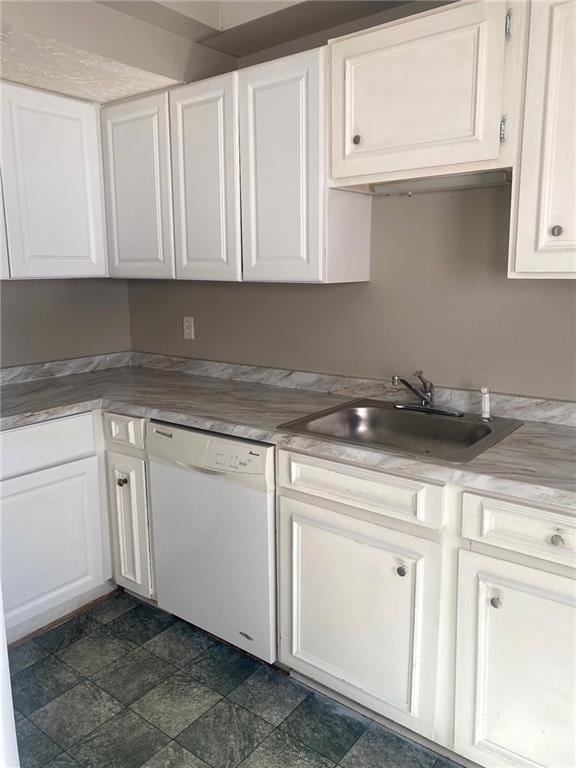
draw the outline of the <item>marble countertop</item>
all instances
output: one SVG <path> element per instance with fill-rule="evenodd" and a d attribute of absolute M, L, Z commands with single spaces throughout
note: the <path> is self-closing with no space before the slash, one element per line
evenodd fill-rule
<path fill-rule="evenodd" d="M 576 427 L 529 421 L 498 444 L 466 464 L 455 464 L 400 455 L 384 450 L 368 449 L 285 433 L 277 429 L 280 424 L 350 400 L 350 397 L 308 390 L 234 381 L 220 378 L 133 367 L 125 367 L 4 385 L 0 391 L 0 431 L 99 408 L 137 416 L 153 418 L 210 431 L 272 443 L 282 447 L 406 476 L 459 485 L 555 506 L 576 514 Z"/>

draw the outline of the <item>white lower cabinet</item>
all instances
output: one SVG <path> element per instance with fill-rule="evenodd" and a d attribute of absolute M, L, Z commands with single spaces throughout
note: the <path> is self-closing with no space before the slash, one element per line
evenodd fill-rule
<path fill-rule="evenodd" d="M 567 768 L 576 765 L 576 743 L 574 725 L 576 721 L 575 681 L 576 677 L 576 583 L 573 579 L 473 552 L 460 552 L 456 698 L 455 751 L 489 768 L 500 768 L 505 765 L 557 768 Z"/>
<path fill-rule="evenodd" d="M 426 736 L 433 732 L 440 591 L 440 546 L 433 542 L 321 506 L 281 497 L 280 508 L 280 586 L 281 606 L 280 659 L 289 667 L 371 709 Z"/>
<path fill-rule="evenodd" d="M 93 456 L 6 480 L 0 483 L 1 523 L 1 578 L 7 631 L 20 626 L 31 628 L 27 623 L 58 608 L 102 585 L 105 581 L 105 542 L 103 536 L 100 504 L 97 457 Z M 53 615 L 45 623 L 57 617 Z"/>
<path fill-rule="evenodd" d="M 144 459 L 121 453 L 108 451 L 107 456 L 114 568 L 115 581 L 132 592 L 149 598 L 153 595 L 151 567 L 149 528 L 146 483 L 146 464 Z"/>

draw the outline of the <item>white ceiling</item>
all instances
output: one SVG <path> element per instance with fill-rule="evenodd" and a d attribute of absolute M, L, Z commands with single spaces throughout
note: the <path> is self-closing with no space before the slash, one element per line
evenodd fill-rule
<path fill-rule="evenodd" d="M 13 27 L 0 33 L 0 68 L 2 79 L 96 102 L 103 103 L 174 85 L 179 81 L 127 65 L 121 62 L 82 50 L 53 39 L 36 34 L 17 27 Z"/>
<path fill-rule="evenodd" d="M 220 31 L 226 30 L 254 20 L 305 1 L 306 0 L 255 0 L 251 1 L 243 0 L 206 1 L 198 0 L 157 0 L 158 4 L 170 9 Z"/>

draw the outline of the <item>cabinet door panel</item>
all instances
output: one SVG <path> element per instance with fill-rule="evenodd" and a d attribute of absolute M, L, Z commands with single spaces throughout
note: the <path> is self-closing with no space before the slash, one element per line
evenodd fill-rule
<path fill-rule="evenodd" d="M 576 163 L 576 51 L 573 32 L 576 25 L 576 1 L 543 0 L 532 4 L 525 115 L 521 163 L 518 176 L 518 204 L 517 233 L 512 268 L 517 272 L 549 273 L 561 277 L 576 277 L 576 180 L 574 174 Z"/>
<path fill-rule="evenodd" d="M 106 200 L 108 219 L 108 237 L 111 275 L 120 277 L 169 278 L 174 276 L 169 122 L 167 93 L 163 93 L 103 108 L 102 113 Z"/>
<path fill-rule="evenodd" d="M 576 720 L 576 705 L 574 683 L 576 672 L 574 649 L 576 642 L 576 583 L 570 579 L 470 552 L 460 552 L 460 563 L 455 741 L 457 752 L 486 766 L 495 768 L 507 764 L 556 768 L 576 764 L 576 754 L 573 725 Z"/>
<path fill-rule="evenodd" d="M 281 594 L 282 608 L 281 647 L 282 661 L 312 678 L 393 719 L 422 733 L 431 733 L 433 723 L 439 598 L 439 545 L 309 504 L 283 498 L 281 502 Z"/>
<path fill-rule="evenodd" d="M 170 92 L 172 138 L 176 261 L 176 277 L 184 279 L 241 280 L 240 206 L 237 108 L 237 73 L 230 74 L 191 84 Z"/>
<path fill-rule="evenodd" d="M 2 533 L 2 552 L 1 569 L 7 628 L 15 627 L 104 583 L 104 560 L 98 478 L 98 461 L 96 456 L 1 482 L 0 486 Z"/>
<path fill-rule="evenodd" d="M 112 522 L 111 521 L 114 555 L 114 574 L 116 582 L 136 593 L 148 597 L 152 596 L 152 586 L 149 531 L 147 501 L 145 460 L 114 452 L 108 452 L 108 469 Z"/>
<path fill-rule="evenodd" d="M 2 103 L 4 126 L 2 145 L 2 161 L 7 231 L 12 278 L 102 276 L 107 273 L 97 106 L 25 88 L 2 85 Z"/>
<path fill-rule="evenodd" d="M 245 280 L 262 281 L 319 281 L 323 279 L 324 153 L 324 102 L 325 50 L 314 50 L 240 71 L 240 126 L 242 177 L 242 231 Z"/>
<path fill-rule="evenodd" d="M 10 276 L 7 237 L 6 236 L 5 213 L 2 180 L 0 175 L 0 279 L 9 279 Z"/>
<path fill-rule="evenodd" d="M 500 150 L 499 126 L 502 115 L 502 100 L 506 4 L 482 1 L 453 8 L 443 9 L 393 22 L 378 30 L 335 42 L 332 46 L 332 89 L 333 101 L 332 172 L 334 177 L 401 171 L 451 164 L 466 163 L 497 158 Z"/>

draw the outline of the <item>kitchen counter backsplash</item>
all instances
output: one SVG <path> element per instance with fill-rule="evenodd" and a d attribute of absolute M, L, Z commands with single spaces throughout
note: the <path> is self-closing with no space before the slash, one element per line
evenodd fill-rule
<path fill-rule="evenodd" d="M 329 393 L 351 398 L 370 398 L 409 402 L 415 398 L 402 387 L 396 387 L 389 381 L 378 380 L 229 363 L 225 363 L 140 352 L 121 352 L 52 362 L 0 368 L 0 385 L 15 383 L 128 366 L 146 368 L 251 383 Z M 492 415 L 570 426 L 576 426 L 576 402 L 554 400 L 496 393 L 491 393 Z M 434 404 L 474 413 L 480 413 L 480 392 L 436 386 Z"/>

